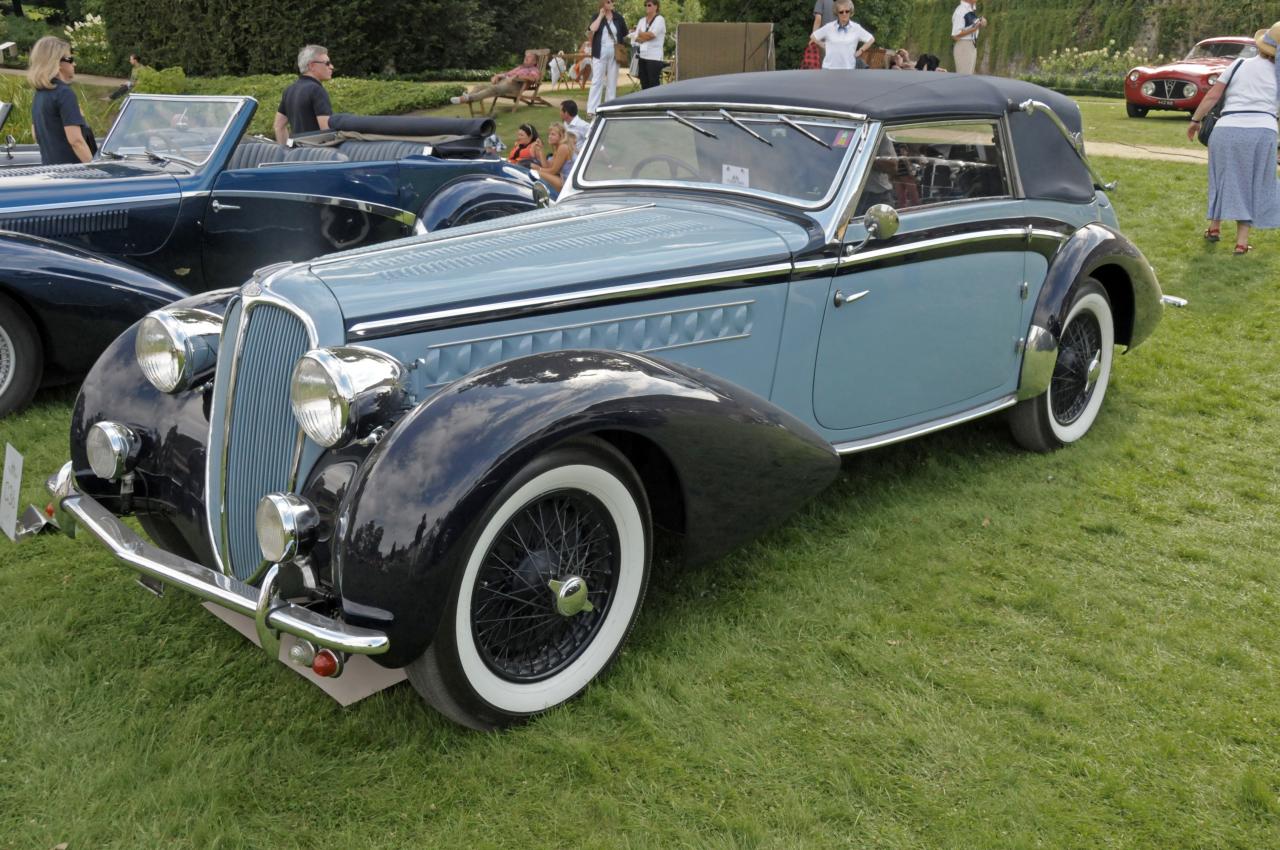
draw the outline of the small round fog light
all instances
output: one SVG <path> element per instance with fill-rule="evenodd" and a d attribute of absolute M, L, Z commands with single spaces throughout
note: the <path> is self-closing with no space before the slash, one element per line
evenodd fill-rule
<path fill-rule="evenodd" d="M 263 558 L 272 563 L 281 563 L 304 553 L 314 540 L 315 532 L 318 525 L 318 516 L 314 506 L 305 500 L 291 493 L 271 493 L 262 497 L 256 510 L 255 525 L 258 542 Z"/>
<path fill-rule="evenodd" d="M 92 426 L 86 438 L 86 451 L 91 469 L 96 476 L 105 480 L 113 481 L 118 479 L 131 469 L 136 461 L 140 441 L 134 432 L 125 425 L 108 421 L 101 421 Z"/>

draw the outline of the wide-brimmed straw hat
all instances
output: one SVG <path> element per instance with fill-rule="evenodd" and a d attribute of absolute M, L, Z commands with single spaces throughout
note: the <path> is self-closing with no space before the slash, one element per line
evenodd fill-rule
<path fill-rule="evenodd" d="M 1277 53 L 1277 46 L 1280 45 L 1280 22 L 1277 22 L 1267 29 L 1261 29 L 1256 32 L 1254 39 L 1260 53 L 1265 56 L 1275 58 Z"/>

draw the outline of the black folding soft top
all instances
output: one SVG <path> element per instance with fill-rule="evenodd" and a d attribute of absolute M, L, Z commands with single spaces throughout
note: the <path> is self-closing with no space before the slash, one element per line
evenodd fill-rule
<path fill-rule="evenodd" d="M 684 104 L 756 104 L 865 114 L 870 119 L 893 123 L 952 118 L 990 118 L 1009 113 L 1017 162 L 1027 197 L 1088 203 L 1094 195 L 1090 172 L 1048 116 L 1010 111 L 1025 100 L 1034 99 L 1049 106 L 1073 134 L 1082 132 L 1080 109 L 1069 98 L 1034 84 L 1005 78 L 920 71 L 822 70 L 744 73 L 693 79 L 643 90 L 615 100 L 600 111 L 607 113 L 614 108 Z"/>

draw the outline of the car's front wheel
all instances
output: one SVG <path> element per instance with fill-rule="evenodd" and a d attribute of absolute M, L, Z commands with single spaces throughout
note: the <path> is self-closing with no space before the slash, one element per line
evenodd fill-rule
<path fill-rule="evenodd" d="M 5 296 L 0 295 L 0 417 L 5 416 L 26 404 L 32 398 L 39 384 L 43 365 L 43 356 L 38 335 L 22 310 Z"/>
<path fill-rule="evenodd" d="M 628 460 L 606 443 L 591 440 L 568 443 L 533 460 L 502 488 L 473 527 L 469 553 L 438 632 L 426 653 L 406 668 L 411 682 L 427 702 L 457 723 L 483 730 L 502 728 L 573 699 L 614 660 L 632 627 L 646 590 L 651 558 L 651 529 L 648 503 L 638 477 Z"/>
<path fill-rule="evenodd" d="M 1146 117 L 1149 111 L 1148 107 L 1143 107 L 1130 103 L 1126 103 L 1126 111 L 1129 118 L 1142 118 Z"/>
<path fill-rule="evenodd" d="M 1036 397 L 1019 402 L 1010 413 L 1010 424 L 1014 438 L 1022 447 L 1039 452 L 1047 452 L 1078 440 L 1088 432 L 1100 411 L 1109 381 L 1114 347 L 1114 322 L 1110 302 L 1104 289 L 1096 280 L 1088 278 L 1078 287 L 1063 325 L 1055 366 L 1048 391 Z"/>

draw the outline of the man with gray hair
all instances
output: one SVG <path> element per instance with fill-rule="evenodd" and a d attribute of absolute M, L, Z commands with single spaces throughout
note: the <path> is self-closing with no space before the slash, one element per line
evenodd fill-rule
<path fill-rule="evenodd" d="M 327 91 L 323 88 L 323 82 L 332 78 L 334 70 L 326 48 L 315 44 L 305 46 L 298 55 L 299 78 L 284 91 L 274 122 L 274 133 L 278 143 L 285 144 L 291 135 L 328 129 L 332 109 Z"/>

